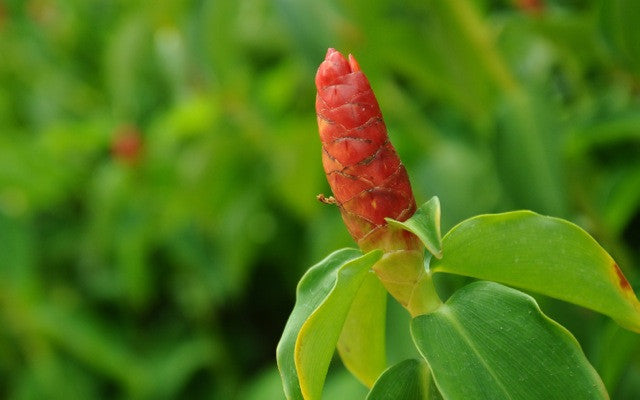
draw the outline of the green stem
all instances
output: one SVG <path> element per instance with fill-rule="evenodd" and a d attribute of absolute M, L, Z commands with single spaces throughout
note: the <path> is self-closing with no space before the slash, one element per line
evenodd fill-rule
<path fill-rule="evenodd" d="M 433 282 L 432 275 L 430 272 L 425 272 L 419 281 L 415 285 L 410 301 L 406 308 L 410 313 L 413 318 L 419 315 L 428 314 L 434 312 L 443 304 L 435 289 Z"/>
<path fill-rule="evenodd" d="M 435 311 L 442 303 L 434 287 L 431 273 L 424 268 L 424 255 L 422 251 L 412 250 L 398 250 L 388 252 L 374 265 L 373 269 L 376 273 L 387 290 L 413 317 Z"/>

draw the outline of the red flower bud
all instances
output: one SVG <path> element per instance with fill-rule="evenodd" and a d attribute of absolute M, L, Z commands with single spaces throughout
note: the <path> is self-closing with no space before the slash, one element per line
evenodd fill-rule
<path fill-rule="evenodd" d="M 347 59 L 334 49 L 329 49 L 325 59 L 319 67 L 315 80 L 317 88 L 316 107 L 319 131 L 323 149 L 322 158 L 324 167 L 334 198 L 325 199 L 321 194 L 319 200 L 337 204 L 341 211 L 344 222 L 352 236 L 361 246 L 372 237 L 380 238 L 374 232 L 386 227 L 385 217 L 403 221 L 415 213 L 416 206 L 407 173 L 388 137 L 386 128 L 378 103 L 367 79 L 352 55 Z"/>

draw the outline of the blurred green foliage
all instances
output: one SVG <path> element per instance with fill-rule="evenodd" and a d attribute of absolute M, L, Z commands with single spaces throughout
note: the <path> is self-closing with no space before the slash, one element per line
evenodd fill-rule
<path fill-rule="evenodd" d="M 293 304 L 296 282 L 307 267 L 337 247 L 353 246 L 336 210 L 315 202 L 315 194 L 329 191 L 322 172 L 314 111 L 314 73 L 328 46 L 355 54 L 377 93 L 393 140 L 410 173 L 418 203 L 436 194 L 442 200 L 444 229 L 474 214 L 525 208 L 570 219 L 587 229 L 612 253 L 637 290 L 640 286 L 640 7 L 635 0 L 420 0 L 392 1 L 230 0 L 226 1 L 0 0 L 0 397 L 20 399 L 119 398 L 202 398 L 277 399 L 283 396 L 275 366 L 275 346 Z M 538 296 L 544 310 L 574 332 L 615 398 L 640 398 L 640 356 L 637 336 L 624 331 L 602 316 Z M 391 304 L 389 326 L 390 362 L 412 354 L 404 311 Z M 359 398 L 365 390 L 337 364 L 324 392 L 327 398 Z M 438 283 L 449 293 L 465 281 L 453 277 Z"/>

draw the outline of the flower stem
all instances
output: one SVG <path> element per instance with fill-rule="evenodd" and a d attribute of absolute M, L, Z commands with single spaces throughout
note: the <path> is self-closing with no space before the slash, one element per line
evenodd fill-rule
<path fill-rule="evenodd" d="M 415 285 L 413 294 L 407 308 L 412 317 L 420 315 L 432 313 L 436 310 L 443 304 L 435 289 L 431 273 L 427 271 Z"/>
<path fill-rule="evenodd" d="M 412 250 L 398 250 L 388 252 L 374 265 L 373 269 L 376 273 L 387 290 L 413 317 L 435 311 L 442 303 L 434 287 L 431 273 L 424 268 L 424 255 L 422 251 Z"/>

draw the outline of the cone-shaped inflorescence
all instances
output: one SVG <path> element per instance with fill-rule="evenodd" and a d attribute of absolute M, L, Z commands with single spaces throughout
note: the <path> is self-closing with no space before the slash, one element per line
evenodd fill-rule
<path fill-rule="evenodd" d="M 320 65 L 315 80 L 317 88 L 316 109 L 320 136 L 322 144 L 322 159 L 327 178 L 334 195 L 328 199 L 321 195 L 319 199 L 326 202 L 334 203 L 340 208 L 344 222 L 352 236 L 362 248 L 387 247 L 379 241 L 389 242 L 385 217 L 403 221 L 415 213 L 416 206 L 407 173 L 388 137 L 386 128 L 378 103 L 367 79 L 353 56 L 349 55 L 348 60 L 336 50 L 329 49 L 325 59 Z M 413 235 L 402 234 L 404 244 L 394 243 L 393 248 L 415 248 Z M 396 237 L 392 242 L 397 242 L 400 237 Z"/>

